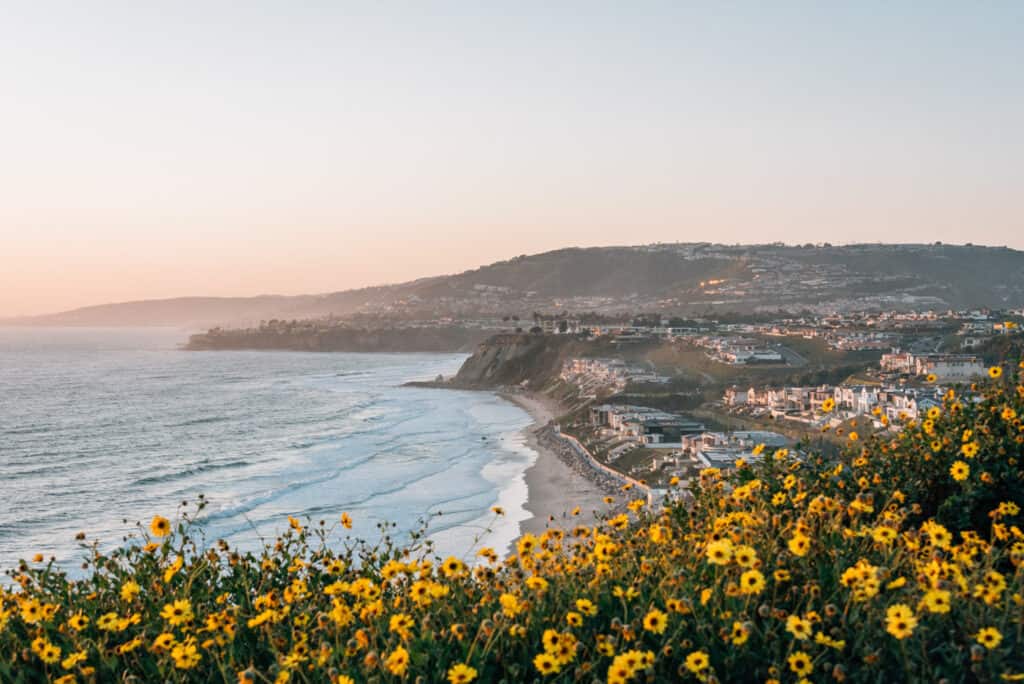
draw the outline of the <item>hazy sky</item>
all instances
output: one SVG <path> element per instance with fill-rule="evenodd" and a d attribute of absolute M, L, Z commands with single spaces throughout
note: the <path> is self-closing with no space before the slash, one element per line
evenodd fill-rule
<path fill-rule="evenodd" d="M 176 2 L 24 0 L 0 8 L 0 315 L 36 313 L 107 301 L 198 294 L 230 295 L 329 291 L 463 269 L 510 256 L 566 246 L 678 241 L 965 241 L 1024 247 L 1024 2 L 667 2 Z"/>

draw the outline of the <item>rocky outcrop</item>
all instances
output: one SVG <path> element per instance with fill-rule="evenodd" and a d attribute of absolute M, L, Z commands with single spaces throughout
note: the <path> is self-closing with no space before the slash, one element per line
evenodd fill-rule
<path fill-rule="evenodd" d="M 564 361 L 579 342 L 575 337 L 566 335 L 502 334 L 492 337 L 480 344 L 472 355 L 467 359 L 451 382 L 454 386 L 470 388 L 488 388 L 517 385 L 538 388 L 558 375 Z"/>

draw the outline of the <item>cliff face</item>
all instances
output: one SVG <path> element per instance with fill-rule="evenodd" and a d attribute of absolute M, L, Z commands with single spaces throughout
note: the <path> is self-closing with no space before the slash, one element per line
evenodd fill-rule
<path fill-rule="evenodd" d="M 502 334 L 493 336 L 478 346 L 473 354 L 464 363 L 452 381 L 453 385 L 476 388 L 521 384 L 525 382 L 532 387 L 539 387 L 558 374 L 564 360 L 578 341 L 570 336 L 559 336 L 524 334 Z"/>

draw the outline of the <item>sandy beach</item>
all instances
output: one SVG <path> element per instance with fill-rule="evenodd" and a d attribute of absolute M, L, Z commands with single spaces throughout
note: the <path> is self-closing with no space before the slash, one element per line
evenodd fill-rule
<path fill-rule="evenodd" d="M 537 452 L 538 458 L 525 474 L 528 491 L 528 499 L 524 507 L 533 516 L 521 523 L 521 532 L 539 534 L 549 526 L 565 528 L 578 524 L 590 525 L 595 521 L 594 512 L 607 510 L 607 506 L 603 500 L 606 493 L 598 484 L 576 471 L 561 459 L 539 436 L 538 432 L 560 413 L 557 402 L 542 395 L 514 393 L 500 393 L 502 397 L 516 404 L 528 412 L 534 420 L 533 424 L 524 429 L 525 443 Z M 572 516 L 571 512 L 578 505 L 581 511 L 578 516 Z"/>

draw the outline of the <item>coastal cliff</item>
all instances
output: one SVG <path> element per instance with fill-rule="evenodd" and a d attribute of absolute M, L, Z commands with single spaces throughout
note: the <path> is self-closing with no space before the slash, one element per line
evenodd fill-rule
<path fill-rule="evenodd" d="M 538 388 L 558 375 L 563 362 L 580 343 L 574 336 L 561 335 L 510 334 L 498 334 L 479 344 L 474 352 L 463 364 L 449 384 L 455 386 L 469 388 L 490 388 L 504 386 L 524 385 L 533 388 Z"/>
<path fill-rule="evenodd" d="M 239 329 L 214 328 L 204 333 L 192 335 L 184 349 L 194 351 L 243 350 L 270 350 L 336 352 L 452 352 L 469 351 L 487 334 L 483 331 L 455 326 L 441 327 L 412 327 L 371 329 L 339 326 L 329 327 L 298 322 L 287 324 L 264 325 L 257 328 Z"/>

